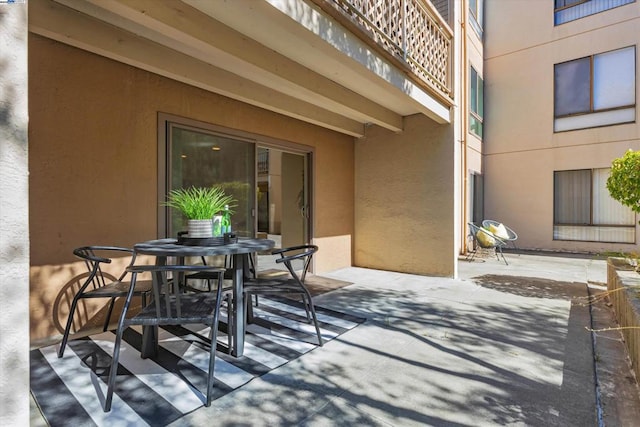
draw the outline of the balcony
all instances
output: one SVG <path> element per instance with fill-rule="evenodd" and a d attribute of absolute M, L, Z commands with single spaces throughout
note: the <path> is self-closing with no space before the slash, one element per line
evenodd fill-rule
<path fill-rule="evenodd" d="M 445 101 L 451 101 L 453 97 L 451 84 L 452 66 L 452 44 L 453 32 L 430 2 L 425 0 L 394 0 L 381 2 L 376 0 L 312 0 L 320 8 L 358 35 L 371 46 L 381 52 L 397 66 L 411 73 L 416 82 L 435 92 Z"/>

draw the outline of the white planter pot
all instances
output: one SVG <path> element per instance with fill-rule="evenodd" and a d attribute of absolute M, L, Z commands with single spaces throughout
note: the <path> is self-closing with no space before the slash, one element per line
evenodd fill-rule
<path fill-rule="evenodd" d="M 193 238 L 209 238 L 213 237 L 212 221 L 209 219 L 204 220 L 188 220 L 188 237 Z"/>

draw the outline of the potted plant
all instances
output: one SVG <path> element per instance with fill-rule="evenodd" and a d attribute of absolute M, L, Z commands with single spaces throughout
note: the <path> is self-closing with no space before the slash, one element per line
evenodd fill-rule
<path fill-rule="evenodd" d="M 235 200 L 232 196 L 226 195 L 224 191 L 218 186 L 206 187 L 193 187 L 171 190 L 168 195 L 168 200 L 164 205 L 178 210 L 188 219 L 188 236 L 192 238 L 207 238 L 213 236 L 212 220 L 215 215 L 224 210 L 226 205 L 230 207 L 235 206 Z"/>

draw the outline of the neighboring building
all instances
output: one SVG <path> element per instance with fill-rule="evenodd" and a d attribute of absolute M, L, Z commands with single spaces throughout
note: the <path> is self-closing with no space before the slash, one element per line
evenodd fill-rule
<path fill-rule="evenodd" d="M 487 0 L 485 11 L 488 28 L 485 34 L 485 136 L 483 149 L 485 176 L 485 216 L 506 223 L 519 233 L 518 244 L 520 248 L 583 252 L 638 251 L 640 235 L 638 219 L 632 211 L 611 199 L 605 185 L 612 160 L 621 156 L 629 149 L 640 150 L 639 90 L 640 2 L 633 0 L 558 0 L 552 1 L 504 0 Z"/>

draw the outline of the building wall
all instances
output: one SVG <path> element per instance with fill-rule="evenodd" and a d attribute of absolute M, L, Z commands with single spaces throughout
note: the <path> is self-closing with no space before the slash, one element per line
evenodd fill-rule
<path fill-rule="evenodd" d="M 28 91 L 27 68 L 27 3 L 0 4 L 0 227 L 0 314 L 0 354 L 0 426 L 23 426 L 29 424 L 29 346 L 26 338 L 29 328 L 29 290 L 28 283 L 29 261 L 28 204 L 28 108 L 27 97 Z"/>
<path fill-rule="evenodd" d="M 316 273 L 351 265 L 351 237 L 353 233 L 354 155 L 353 138 L 238 102 L 35 35 L 29 34 L 29 43 L 30 189 L 29 194 L 31 246 L 30 287 L 31 341 L 61 333 L 67 313 L 69 293 L 76 277 L 85 268 L 71 255 L 74 247 L 92 244 L 105 244 L 132 247 L 136 242 L 157 238 L 157 113 L 162 112 L 314 147 L 314 236 L 320 247 L 315 266 Z M 94 307 L 87 307 L 86 321 L 90 322 L 95 311 Z M 334 221 L 336 212 L 342 220 Z"/>
<path fill-rule="evenodd" d="M 355 143 L 356 161 L 356 191 L 354 259 L 356 265 L 363 267 L 440 276 L 453 276 L 456 261 L 453 235 L 455 226 L 454 209 L 456 194 L 454 190 L 454 155 L 453 126 L 437 124 L 422 115 L 405 116 L 403 133 L 394 133 L 372 125 L 363 137 Z"/>
<path fill-rule="evenodd" d="M 462 151 L 465 155 L 462 180 L 464 188 L 463 220 L 462 229 L 467 231 L 462 236 L 465 241 L 461 242 L 463 251 L 470 248 L 465 248 L 470 242 L 466 237 L 469 231 L 467 223 L 472 221 L 474 203 L 473 199 L 472 174 L 483 175 L 484 171 L 482 160 L 484 134 L 482 138 L 470 131 L 470 106 L 471 66 L 475 69 L 479 76 L 484 79 L 484 65 L 483 61 L 484 49 L 481 35 L 476 30 L 469 20 L 473 19 L 469 10 L 464 10 L 461 15 L 467 22 L 459 27 L 459 32 L 463 40 L 464 46 L 460 63 L 460 72 L 463 77 L 460 90 L 463 95 L 461 103 L 463 112 L 460 120 L 461 134 L 464 140 Z M 469 7 L 468 2 L 463 2 L 464 7 Z"/>
<path fill-rule="evenodd" d="M 627 149 L 640 149 L 640 108 L 636 105 L 636 123 L 554 133 L 554 64 L 632 45 L 636 45 L 636 61 L 640 52 L 640 1 L 553 27 L 553 2 L 486 0 L 485 63 L 485 130 L 484 153 L 485 175 L 485 217 L 505 222 L 519 234 L 518 246 L 522 248 L 567 251 L 598 252 L 602 251 L 637 250 L 640 229 L 636 228 L 636 244 L 553 241 L 553 172 L 559 170 L 602 168 L 609 167 L 613 159 L 622 156 Z M 636 103 L 640 99 L 640 81 L 636 76 Z M 640 64 L 636 62 L 636 73 L 640 70 Z"/>

